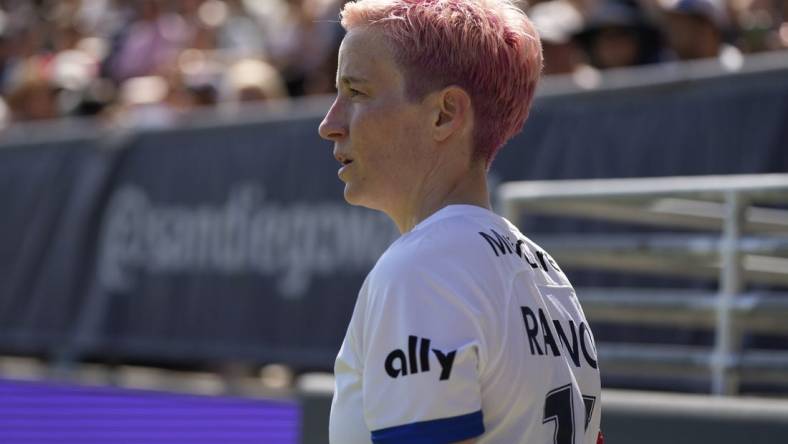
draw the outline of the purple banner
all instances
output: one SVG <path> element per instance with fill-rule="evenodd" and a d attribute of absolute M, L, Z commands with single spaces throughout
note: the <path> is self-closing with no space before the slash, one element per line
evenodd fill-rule
<path fill-rule="evenodd" d="M 104 387 L 91 387 L 42 382 L 29 382 L 0 380 L 0 443 L 7 444 L 57 443 L 62 444 L 116 443 L 133 444 L 180 444 L 211 443 L 234 444 L 248 443 L 263 444 L 298 444 L 300 440 L 300 408 L 296 402 L 190 395 Z"/>

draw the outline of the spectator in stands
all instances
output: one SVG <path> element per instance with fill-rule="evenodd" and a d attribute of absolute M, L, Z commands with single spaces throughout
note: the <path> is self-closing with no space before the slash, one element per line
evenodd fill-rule
<path fill-rule="evenodd" d="M 232 103 L 243 103 L 282 99 L 287 98 L 287 92 L 283 80 L 276 69 L 269 64 L 259 59 L 247 58 L 234 63 L 227 71 L 225 75 L 225 82 L 227 90 L 228 101 Z"/>
<path fill-rule="evenodd" d="M 271 35 L 270 50 L 271 61 L 281 72 L 290 95 L 297 96 L 310 92 L 310 83 L 316 82 L 315 75 L 325 75 L 325 66 L 333 67 L 339 43 L 343 35 L 341 28 L 337 22 L 338 6 L 334 0 L 287 0 L 281 19 L 280 32 Z M 331 73 L 329 86 L 333 84 L 333 73 Z"/>
<path fill-rule="evenodd" d="M 50 55 L 49 51 L 45 49 L 45 43 L 46 31 L 44 26 L 33 24 L 27 27 L 9 30 L 9 37 L 8 54 L 5 63 L 5 72 L 3 77 L 5 92 L 28 80 L 35 77 L 43 76 L 44 67 Z"/>
<path fill-rule="evenodd" d="M 20 82 L 12 89 L 8 95 L 7 103 L 10 111 L 12 121 L 17 122 L 50 119 L 58 117 L 58 113 L 56 101 L 56 92 L 53 86 L 48 80 L 41 76 L 32 76 L 29 78 L 25 79 Z"/>
<path fill-rule="evenodd" d="M 136 15 L 136 19 L 130 24 L 122 37 L 117 54 L 112 64 L 112 72 L 116 80 L 123 80 L 133 77 L 155 74 L 162 65 L 172 61 L 180 48 L 188 37 L 188 29 L 184 20 L 180 15 L 166 11 L 163 2 L 156 0 L 143 0 L 134 3 Z"/>
<path fill-rule="evenodd" d="M 601 0 L 592 9 L 583 29 L 576 36 L 576 40 L 584 50 L 591 65 L 599 69 L 606 69 L 640 65 L 658 62 L 662 59 L 662 45 L 659 32 L 635 0 Z"/>
<path fill-rule="evenodd" d="M 158 71 L 168 80 L 171 94 L 175 94 L 178 98 L 174 103 L 179 110 L 187 110 L 194 107 L 215 105 L 218 101 L 218 84 L 224 67 L 218 50 L 218 38 L 219 27 L 223 22 L 212 22 L 201 17 L 198 21 L 190 24 L 190 33 L 189 40 L 184 47 L 171 63 Z"/>
<path fill-rule="evenodd" d="M 54 30 L 53 53 L 47 68 L 49 79 L 58 89 L 57 98 L 59 115 L 70 115 L 91 116 L 100 114 L 108 100 L 112 100 L 112 88 L 105 79 L 100 78 L 101 64 L 107 52 L 106 41 L 91 34 L 88 27 L 80 24 L 77 7 L 79 2 L 69 2 L 54 12 L 59 23 Z"/>
<path fill-rule="evenodd" d="M 745 53 L 775 50 L 788 48 L 788 1 L 782 0 L 749 0 L 732 2 L 732 7 L 734 18 L 739 29 L 739 34 L 735 44 Z"/>
<path fill-rule="evenodd" d="M 181 110 L 190 108 L 190 102 L 177 92 L 173 92 L 167 79 L 159 75 L 134 77 L 126 80 L 121 84 L 118 103 L 111 111 L 111 124 L 122 127 L 143 128 L 168 126 L 177 122 L 178 115 Z"/>
<path fill-rule="evenodd" d="M 542 41 L 544 61 L 543 75 L 566 74 L 574 72 L 580 62 L 581 56 L 580 51 L 572 37 L 581 29 L 583 19 L 580 12 L 569 0 L 553 0 L 533 5 L 528 14 L 538 31 Z"/>
<path fill-rule="evenodd" d="M 724 40 L 724 31 L 728 24 L 728 18 L 723 3 L 718 0 L 663 0 L 662 2 L 665 12 L 665 34 L 670 47 L 679 60 L 688 60 L 718 57 L 723 48 Z"/>
<path fill-rule="evenodd" d="M 226 5 L 225 20 L 220 26 L 218 38 L 220 48 L 238 57 L 267 57 L 266 48 L 266 37 L 259 22 L 252 17 L 244 6 L 242 0 L 229 0 L 225 2 L 213 2 Z M 204 4 L 209 4 L 213 1 L 209 1 Z"/>
<path fill-rule="evenodd" d="M 284 81 L 287 95 L 323 94 L 333 91 L 336 54 L 343 33 L 337 22 L 338 10 L 348 0 L 109 0 L 27 1 L 0 1 L 0 92 L 18 121 L 40 116 L 99 115 L 116 100 L 125 80 L 137 77 L 161 76 L 168 85 L 165 103 L 181 111 L 226 100 L 249 100 L 284 96 L 276 85 Z M 684 60 L 720 55 L 732 47 L 724 43 L 729 40 L 746 53 L 788 48 L 788 0 L 531 0 L 529 12 L 544 36 L 545 74 L 592 72 L 587 63 L 598 69 L 638 65 L 666 59 L 659 32 L 648 17 L 660 15 L 666 42 L 676 58 Z M 240 76 L 227 71 L 239 61 L 250 61 L 242 71 L 257 72 Z M 19 97 L 36 96 L 36 105 L 19 103 Z M 578 17 L 583 17 L 582 29 L 578 29 Z"/>
<path fill-rule="evenodd" d="M 78 116 L 83 116 L 102 117 L 106 109 L 115 101 L 116 89 L 114 84 L 106 78 L 93 78 L 84 88 L 75 92 L 72 106 L 68 111 L 71 115 Z"/>

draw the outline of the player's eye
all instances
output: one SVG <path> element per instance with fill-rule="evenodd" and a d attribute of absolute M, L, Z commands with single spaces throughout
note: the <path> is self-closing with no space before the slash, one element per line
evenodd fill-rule
<path fill-rule="evenodd" d="M 356 89 L 352 88 L 348 88 L 348 95 L 351 97 L 363 96 L 364 94 L 364 93 Z"/>

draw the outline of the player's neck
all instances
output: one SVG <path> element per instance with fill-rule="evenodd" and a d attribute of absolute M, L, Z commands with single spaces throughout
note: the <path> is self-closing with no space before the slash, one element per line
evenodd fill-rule
<path fill-rule="evenodd" d="M 491 207 L 486 179 L 486 168 L 480 164 L 450 179 L 437 177 L 433 180 L 427 182 L 420 192 L 415 194 L 410 202 L 406 203 L 398 214 L 388 214 L 394 221 L 401 233 L 406 233 L 412 230 L 416 225 L 444 207 L 451 205 L 470 205 L 490 209 Z"/>

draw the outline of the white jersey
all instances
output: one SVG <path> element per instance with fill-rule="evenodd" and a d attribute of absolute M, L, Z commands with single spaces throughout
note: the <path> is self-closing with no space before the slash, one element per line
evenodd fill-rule
<path fill-rule="evenodd" d="M 594 340 L 572 286 L 552 258 L 524 236 L 505 219 L 485 209 L 467 205 L 451 205 L 440 210 L 395 241 L 381 257 L 361 289 L 347 333 L 335 362 L 336 388 L 331 408 L 330 437 L 331 444 L 394 443 L 451 443 L 477 437 L 479 444 L 596 444 L 600 421 L 600 379 Z"/>

